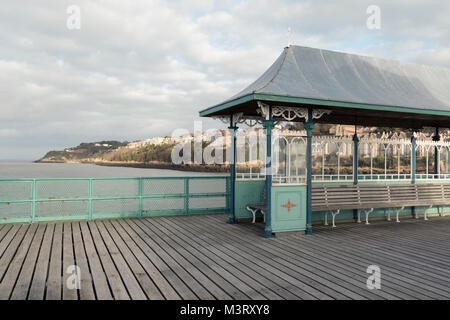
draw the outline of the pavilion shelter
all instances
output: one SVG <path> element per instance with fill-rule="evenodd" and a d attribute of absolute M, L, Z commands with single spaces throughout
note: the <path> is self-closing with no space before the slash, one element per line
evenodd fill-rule
<path fill-rule="evenodd" d="M 416 64 L 293 45 L 285 48 L 276 61 L 255 81 L 236 95 L 221 103 L 200 111 L 200 116 L 219 118 L 228 121 L 232 138 L 232 159 L 230 164 L 231 186 L 231 209 L 230 222 L 234 222 L 240 218 L 239 211 L 245 210 L 245 204 L 254 202 L 261 198 L 258 193 L 265 189 L 265 226 L 264 237 L 270 237 L 277 232 L 305 230 L 307 234 L 312 233 L 312 198 L 311 193 L 313 182 L 312 167 L 313 140 L 312 131 L 316 123 L 340 124 L 344 125 L 406 128 L 418 131 L 425 127 L 435 127 L 434 146 L 438 148 L 439 128 L 450 128 L 450 69 Z M 306 134 L 304 179 L 278 179 L 274 181 L 271 168 L 272 147 L 272 131 L 275 123 L 280 121 L 303 122 Z M 266 172 L 264 182 L 256 181 L 237 181 L 235 161 L 236 133 L 239 125 L 249 121 L 261 123 L 266 133 Z M 358 173 L 358 137 L 356 131 L 353 140 L 353 161 L 354 169 L 350 183 L 357 184 L 360 177 Z M 404 177 L 405 182 L 416 183 L 415 162 L 416 147 L 414 135 L 409 142 L 411 150 L 411 173 Z"/>

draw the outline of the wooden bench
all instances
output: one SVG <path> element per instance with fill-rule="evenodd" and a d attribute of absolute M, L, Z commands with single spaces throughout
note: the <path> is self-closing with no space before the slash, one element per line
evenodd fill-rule
<path fill-rule="evenodd" d="M 325 211 L 325 225 L 328 225 L 328 213 L 332 214 L 332 226 L 335 227 L 335 217 L 343 210 L 347 210 L 354 209 L 358 210 L 358 222 L 361 222 L 360 211 L 364 211 L 366 224 L 369 224 L 369 214 L 378 208 L 388 208 L 388 220 L 390 220 L 390 209 L 396 210 L 396 221 L 399 222 L 399 212 L 406 207 L 425 207 L 424 218 L 427 221 L 427 211 L 434 206 L 438 206 L 439 213 L 439 206 L 450 205 L 450 185 L 442 184 L 394 184 L 392 185 L 315 185 L 312 189 L 312 211 Z"/>
<path fill-rule="evenodd" d="M 265 223 L 266 204 L 266 188 L 265 184 L 262 193 L 262 199 L 260 203 L 256 204 L 248 204 L 245 208 L 251 212 L 253 216 L 252 223 L 255 223 L 256 219 L 256 214 L 259 210 L 262 213 L 264 221 Z"/>

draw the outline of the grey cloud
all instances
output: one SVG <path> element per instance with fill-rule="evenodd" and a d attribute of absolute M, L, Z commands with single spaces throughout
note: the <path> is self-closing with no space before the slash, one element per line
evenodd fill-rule
<path fill-rule="evenodd" d="M 365 9 L 373 1 L 359 0 L 325 1 L 278 1 L 272 0 L 224 1 L 202 0 L 156 1 L 140 0 L 132 1 L 42 0 L 32 4 L 24 0 L 16 0 L 0 5 L 0 149 L 5 151 L 0 158 L 37 158 L 49 149 L 68 147 L 83 141 L 107 139 L 133 140 L 169 134 L 175 129 L 181 127 L 191 130 L 199 110 L 232 96 L 258 77 L 276 58 L 286 44 L 286 30 L 289 25 L 293 30 L 293 43 L 439 65 L 450 66 L 449 35 L 449 3 L 441 1 L 376 1 L 382 11 L 382 29 L 375 31 L 367 30 Z M 81 9 L 81 30 L 66 29 L 67 5 L 79 5 Z M 224 127 L 219 123 L 205 119 L 204 127 Z"/>

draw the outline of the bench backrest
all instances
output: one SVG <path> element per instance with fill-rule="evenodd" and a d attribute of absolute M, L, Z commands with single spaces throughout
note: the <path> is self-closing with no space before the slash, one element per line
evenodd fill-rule
<path fill-rule="evenodd" d="M 419 204 L 443 201 L 450 201 L 450 184 L 393 184 L 391 185 L 315 185 L 312 189 L 312 205 L 316 207 L 331 206 L 335 207 L 341 205 L 349 207 L 353 205 L 356 207 L 366 204 L 375 203 L 383 203 L 395 205 L 395 206 L 404 204 L 409 205 L 415 203 Z"/>

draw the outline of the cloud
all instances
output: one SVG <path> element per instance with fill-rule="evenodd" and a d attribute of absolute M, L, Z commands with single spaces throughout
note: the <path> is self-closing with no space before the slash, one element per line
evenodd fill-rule
<path fill-rule="evenodd" d="M 31 6 L 26 0 L 16 0 L 0 5 L 0 147 L 3 151 L 0 158 L 37 158 L 50 149 L 68 147 L 83 141 L 107 139 L 132 140 L 170 134 L 176 128 L 192 129 L 199 110 L 222 101 L 238 92 L 261 74 L 278 56 L 287 42 L 286 33 L 288 26 L 293 30 L 292 43 L 450 67 L 450 21 L 448 17 L 450 3 L 435 0 L 427 1 L 376 1 L 381 10 L 381 30 L 366 29 L 366 9 L 373 1 L 357 0 L 327 1 L 225 0 L 177 1 L 137 0 L 130 2 L 115 0 L 65 0 L 59 1 L 43 0 Z M 68 30 L 66 26 L 68 15 L 66 10 L 69 5 L 78 5 L 81 10 L 81 30 Z M 204 128 L 223 125 L 206 119 Z"/>

